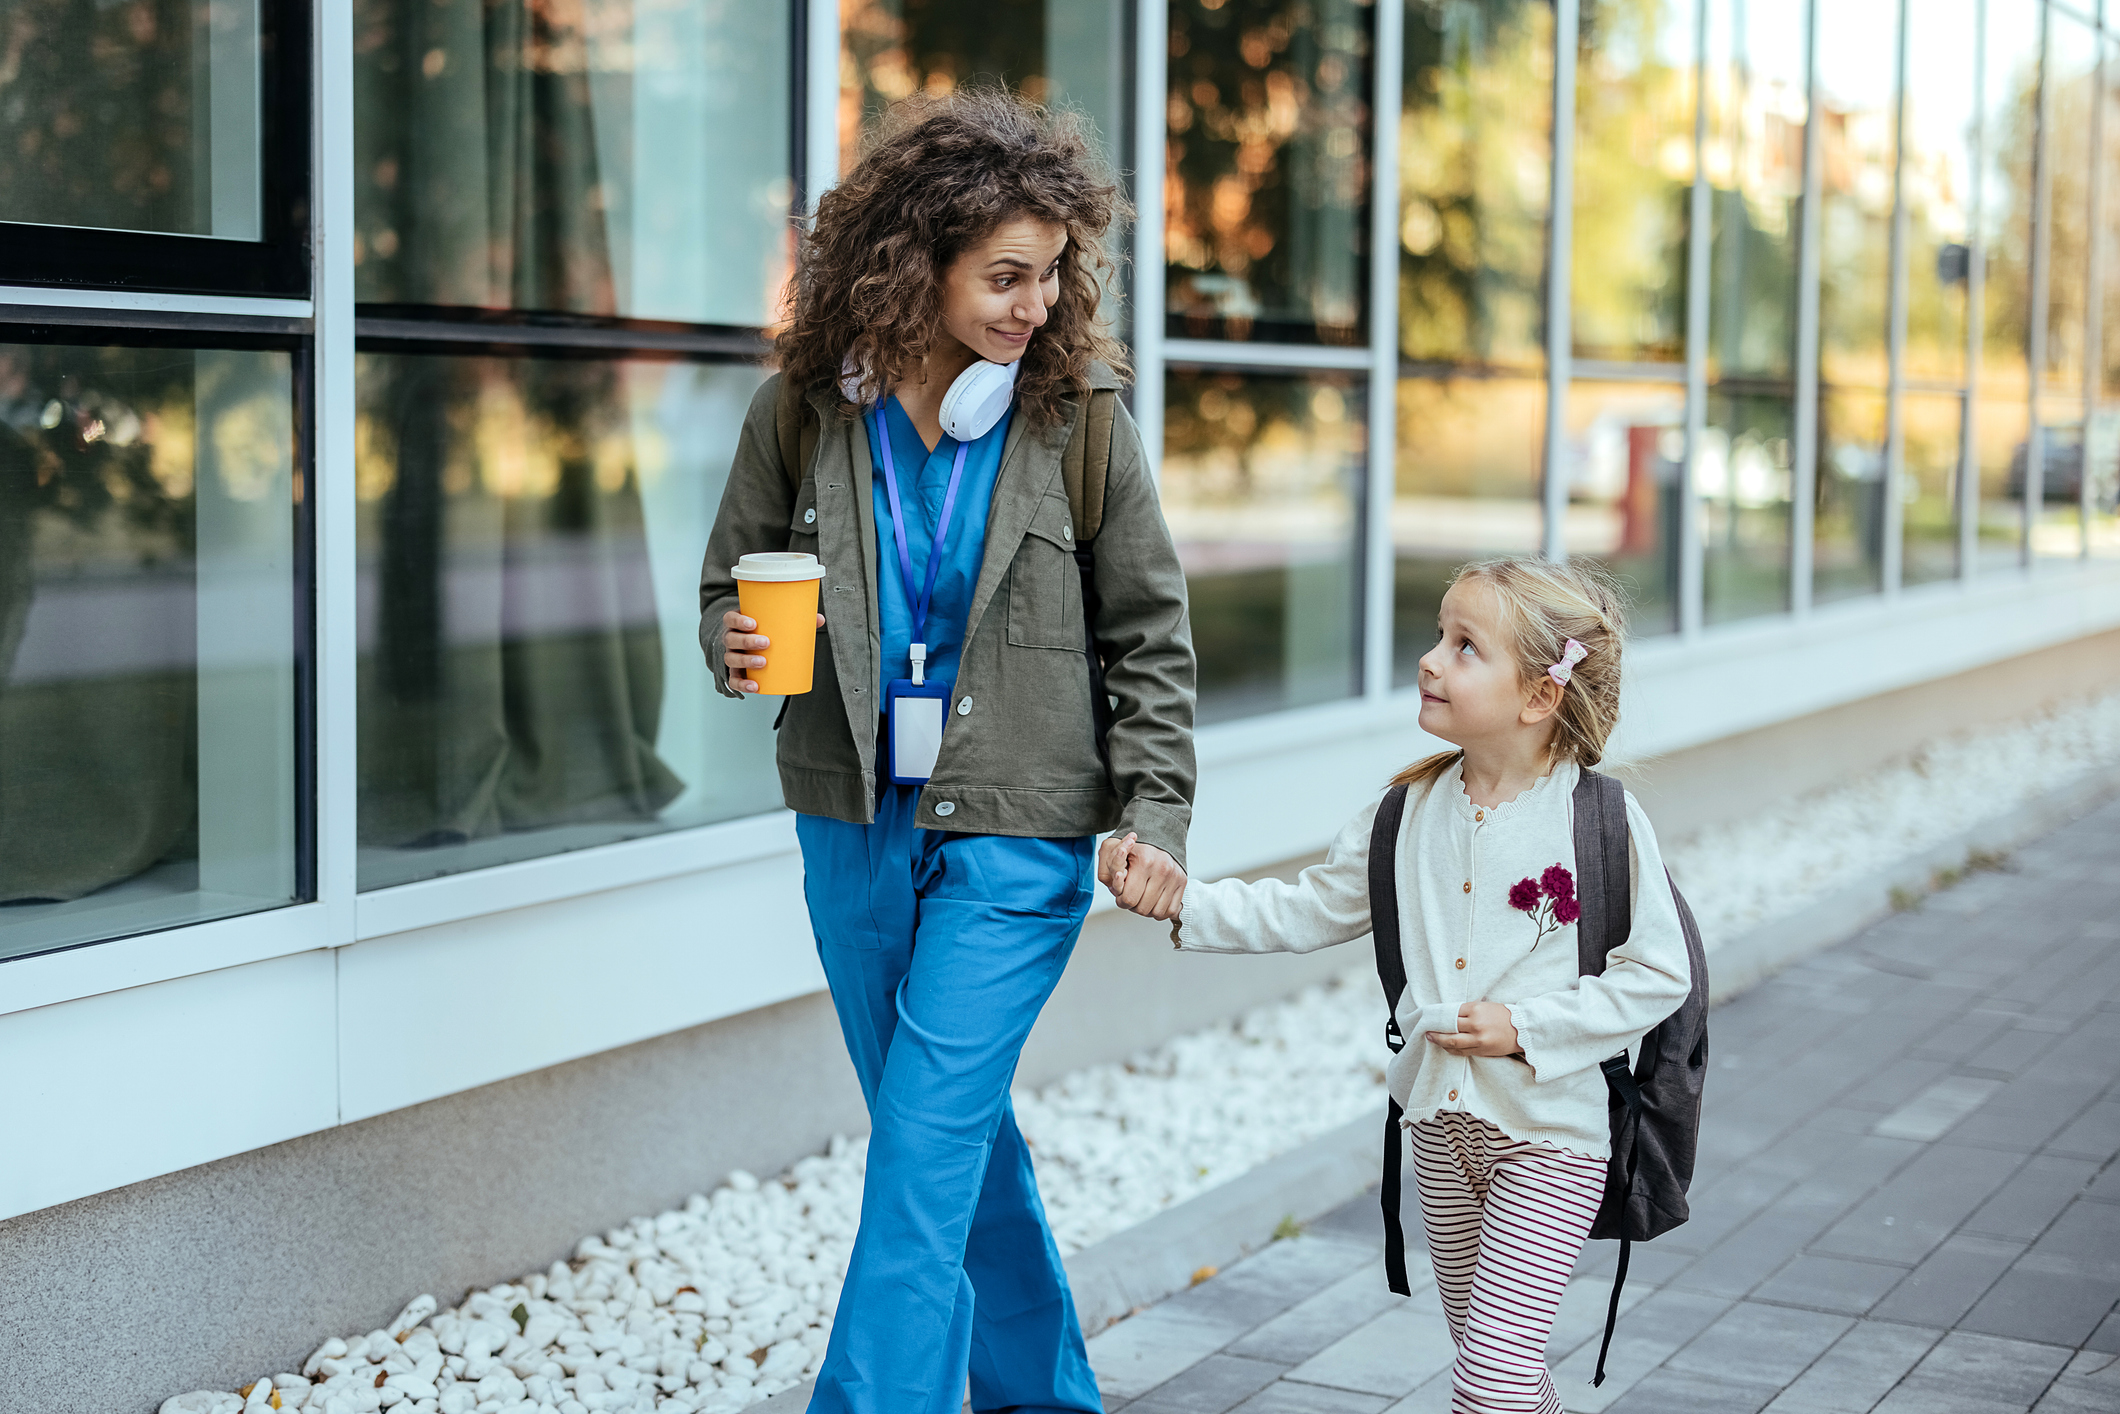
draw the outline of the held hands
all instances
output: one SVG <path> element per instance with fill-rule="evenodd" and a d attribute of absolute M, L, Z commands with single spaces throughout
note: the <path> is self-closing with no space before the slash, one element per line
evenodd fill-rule
<path fill-rule="evenodd" d="M 1162 922 L 1177 917 L 1187 880 L 1185 872 L 1170 855 L 1157 847 L 1139 842 L 1132 832 L 1125 837 L 1107 836 L 1099 849 L 1098 876 L 1119 906 L 1127 910 Z"/>
<path fill-rule="evenodd" d="M 1452 1054 L 1481 1057 L 1507 1057 L 1520 1053 L 1521 1047 L 1508 1007 L 1498 1003 L 1481 1001 L 1462 1004 L 1458 1011 L 1459 1027 L 1458 1033 L 1427 1032 L 1427 1040 Z"/>
<path fill-rule="evenodd" d="M 766 659 L 757 653 L 771 645 L 768 637 L 756 633 L 757 621 L 731 609 L 724 614 L 724 662 L 728 684 L 739 692 L 749 694 L 758 692 L 757 684 L 744 675 L 748 670 L 766 667 Z M 825 624 L 825 616 L 819 612 L 816 622 L 820 628 Z"/>

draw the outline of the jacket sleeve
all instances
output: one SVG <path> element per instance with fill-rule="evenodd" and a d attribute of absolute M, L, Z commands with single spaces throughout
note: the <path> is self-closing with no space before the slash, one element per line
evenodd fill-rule
<path fill-rule="evenodd" d="M 719 693 L 739 700 L 745 695 L 728 684 L 722 639 L 722 614 L 739 606 L 732 569 L 742 554 L 783 549 L 787 546 L 795 492 L 782 468 L 775 428 L 775 414 L 781 375 L 770 376 L 755 393 L 747 412 L 704 557 L 700 582 L 700 643 Z"/>
<path fill-rule="evenodd" d="M 1197 776 L 1192 738 L 1197 669 L 1190 633 L 1185 579 L 1148 469 L 1139 432 L 1121 404 L 1115 411 L 1113 447 L 1101 527 L 1094 543 L 1094 577 L 1100 603 L 1094 631 L 1105 658 L 1105 688 L 1113 702 L 1113 724 L 1107 741 L 1113 787 L 1121 801 L 1120 834 L 1130 833 L 1170 854 L 1182 867 Z"/>
<path fill-rule="evenodd" d="M 1372 803 L 1338 832 L 1323 863 L 1304 868 L 1294 883 L 1269 878 L 1251 882 L 1235 879 L 1187 882 L 1173 938 L 1180 949 L 1207 952 L 1309 952 L 1362 937 L 1370 931 L 1367 866 L 1370 837 L 1377 804 Z"/>
<path fill-rule="evenodd" d="M 1604 974 L 1580 977 L 1574 987 L 1508 1004 L 1525 1060 L 1540 1083 L 1586 1070 L 1627 1047 L 1678 1009 L 1690 990 L 1690 965 L 1675 901 L 1651 824 L 1631 794 L 1625 798 L 1630 838 L 1631 929 L 1627 942 L 1610 953 Z"/>

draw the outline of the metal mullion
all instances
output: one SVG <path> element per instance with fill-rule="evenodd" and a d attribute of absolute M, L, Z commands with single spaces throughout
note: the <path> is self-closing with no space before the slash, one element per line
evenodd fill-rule
<path fill-rule="evenodd" d="M 1794 468 L 1790 522 L 1790 611 L 1800 618 L 1812 608 L 1816 495 L 1820 316 L 1819 297 L 1822 227 L 1820 208 L 1822 153 L 1821 110 L 1816 41 L 1818 0 L 1806 0 L 1804 37 L 1806 96 L 1798 278 L 1798 314 L 1795 355 Z"/>
<path fill-rule="evenodd" d="M 1402 94 L 1404 5 L 1391 3 L 1376 6 L 1372 80 L 1372 134 L 1369 315 L 1371 364 L 1369 369 L 1368 446 L 1365 469 L 1363 531 L 1363 695 L 1380 702 L 1392 691 L 1394 670 L 1395 549 L 1391 520 L 1396 490 L 1396 435 L 1399 183 L 1398 143 Z"/>
<path fill-rule="evenodd" d="M 1900 0 L 1895 60 L 1893 206 L 1889 235 L 1887 327 L 1888 373 L 1884 485 L 1882 592 L 1887 598 L 1896 597 L 1902 586 L 1904 574 L 1904 427 L 1905 357 L 1907 313 L 1907 215 L 1905 198 L 1906 128 L 1910 11 L 1907 0 Z"/>
<path fill-rule="evenodd" d="M 2035 106 L 2036 130 L 2033 160 L 2034 195 L 2031 238 L 2030 301 L 2026 354 L 2027 364 L 2028 432 L 2020 530 L 2020 564 L 2029 573 L 2035 562 L 2032 539 L 2043 505 L 2044 450 L 2040 412 L 2040 397 L 2048 329 L 2047 307 L 2052 203 L 2049 143 L 2051 108 L 2051 6 L 2043 3 L 2040 8 L 2038 86 Z"/>
<path fill-rule="evenodd" d="M 316 891 L 326 911 L 327 934 L 334 947 L 353 942 L 356 934 L 357 852 L 357 587 L 354 478 L 355 408 L 353 1 L 320 0 L 316 36 L 312 275 L 315 311 L 314 480 L 307 493 L 313 498 L 315 535 L 313 610 L 315 617 Z"/>
<path fill-rule="evenodd" d="M 1549 236 L 1546 309 L 1547 401 L 1543 459 L 1542 549 L 1547 558 L 1558 560 L 1566 556 L 1565 524 L 1568 501 L 1566 419 L 1572 364 L 1572 288 L 1574 111 L 1580 12 L 1579 0 L 1556 0 L 1549 186 Z"/>
<path fill-rule="evenodd" d="M 807 8 L 803 24 L 805 81 L 797 100 L 805 105 L 802 126 L 806 148 L 802 154 L 804 217 L 813 215 L 820 195 L 837 182 L 840 158 L 838 126 L 841 40 L 839 0 L 794 0 Z"/>
<path fill-rule="evenodd" d="M 1165 274 L 1163 192 L 1166 159 L 1169 22 L 1167 0 L 1136 0 L 1135 25 L 1133 182 L 1135 207 L 1132 330 L 1136 375 L 1132 411 L 1146 449 L 1152 474 L 1160 478 L 1164 438 L 1165 365 L 1164 350 Z"/>
<path fill-rule="evenodd" d="M 1682 641 L 1697 639 L 1704 623 L 1704 547 L 1701 540 L 1696 472 L 1706 433 L 1706 363 L 1709 329 L 1712 234 L 1711 192 L 1706 174 L 1708 42 L 1708 0 L 1695 0 L 1695 174 L 1689 195 L 1686 353 L 1683 367 L 1686 392 L 1685 456 L 1680 475 L 1678 626 Z"/>
<path fill-rule="evenodd" d="M 1978 572 L 1981 491 L 1977 447 L 1979 389 L 1984 339 L 1984 299 L 1986 248 L 1983 230 L 1984 217 L 1986 144 L 1985 35 L 1987 0 L 1977 0 L 1973 56 L 1973 112 L 1966 290 L 1966 352 L 1957 499 L 1959 562 L 1959 578 L 1968 583 Z"/>
<path fill-rule="evenodd" d="M 2079 532 L 2081 557 L 2090 558 L 2092 513 L 2091 438 L 2093 415 L 2097 406 L 2102 354 L 2102 287 L 2104 276 L 2104 159 L 2103 118 L 2106 96 L 2108 46 L 2103 31 L 2093 31 L 2097 54 L 2093 81 L 2087 233 L 2088 242 L 2083 346 L 2081 474 L 2079 478 Z"/>

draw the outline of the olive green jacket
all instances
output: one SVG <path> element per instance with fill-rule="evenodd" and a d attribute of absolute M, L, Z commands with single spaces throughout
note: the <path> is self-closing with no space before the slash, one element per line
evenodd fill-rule
<path fill-rule="evenodd" d="M 1096 634 L 1106 662 L 1105 688 L 1113 703 L 1108 775 L 1096 749 L 1082 620 L 1083 602 L 1061 465 L 1079 401 L 1061 425 L 1037 430 L 1023 417 L 1012 418 L 991 502 L 985 549 L 936 768 L 923 794 L 916 821 L 924 829 L 1063 838 L 1111 830 L 1131 831 L 1183 863 L 1196 775 L 1192 736 L 1196 676 L 1184 580 L 1135 426 L 1121 407 L 1116 412 L 1102 526 L 1095 540 Z M 775 424 L 777 374 L 752 399 L 707 550 L 701 580 L 701 643 L 723 695 L 741 697 L 724 679 L 721 616 L 738 605 L 731 569 L 743 553 L 785 549 L 817 554 L 826 569 L 814 691 L 786 699 L 776 753 L 786 803 L 792 810 L 858 823 L 873 821 L 877 797 L 880 649 L 871 452 L 864 420 L 843 418 L 825 388 L 807 395 L 824 431 L 798 489 L 782 469 Z M 1117 379 L 1098 364 L 1092 386 L 1118 387 Z"/>

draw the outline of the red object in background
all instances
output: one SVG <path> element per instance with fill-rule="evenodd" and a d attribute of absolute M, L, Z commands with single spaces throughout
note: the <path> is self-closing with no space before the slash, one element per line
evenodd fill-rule
<path fill-rule="evenodd" d="M 1651 553 L 1656 549 L 1659 535 L 1658 510 L 1659 489 L 1654 467 L 1659 457 L 1658 445 L 1666 429 L 1655 425 L 1632 425 L 1627 430 L 1628 445 L 1627 484 L 1620 503 L 1622 526 L 1618 553 L 1624 557 Z"/>

